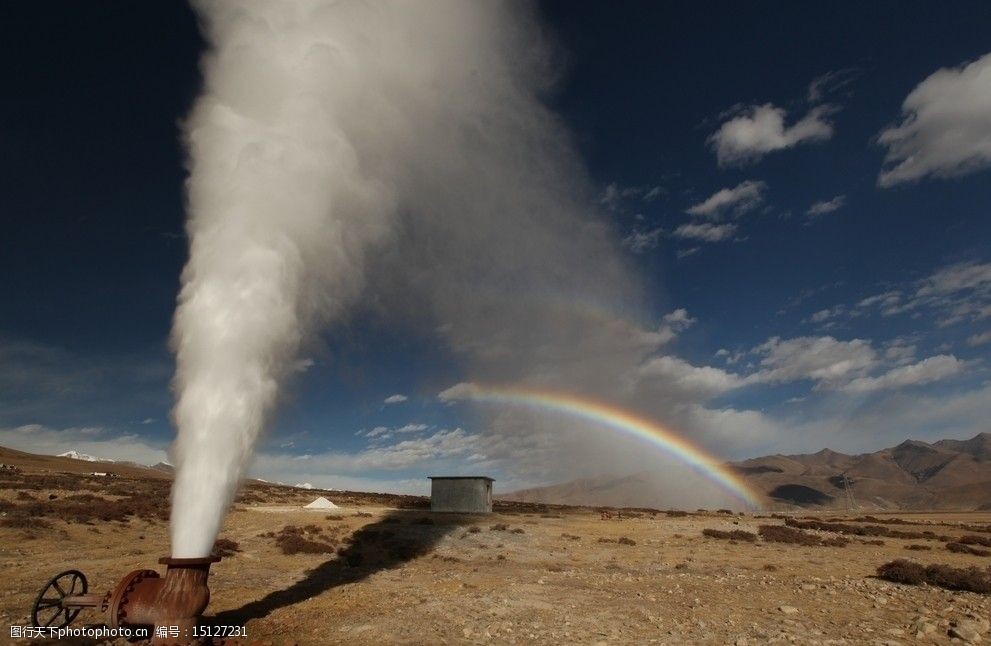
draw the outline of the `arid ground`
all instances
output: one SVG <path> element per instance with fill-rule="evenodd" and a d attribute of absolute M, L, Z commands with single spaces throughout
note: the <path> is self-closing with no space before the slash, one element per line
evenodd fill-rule
<path fill-rule="evenodd" d="M 950 512 L 878 515 L 855 521 L 835 513 L 748 516 L 716 512 L 672 513 L 637 509 L 607 518 L 599 510 L 502 503 L 492 516 L 431 515 L 417 498 L 303 490 L 260 484 L 247 484 L 228 517 L 221 536 L 232 553 L 213 568 L 207 621 L 246 626 L 252 644 L 654 643 L 916 644 L 990 640 L 991 595 L 923 585 L 903 585 L 875 578 L 877 566 L 897 558 L 977 568 L 971 575 L 986 576 L 991 556 L 982 556 L 981 537 L 991 539 L 991 513 Z M 0 624 L 27 624 L 30 605 L 41 586 L 53 574 L 74 567 L 89 576 L 91 591 L 110 589 L 123 574 L 137 568 L 157 567 L 158 557 L 168 554 L 168 478 L 114 478 L 28 467 L 0 472 Z M 760 525 L 794 526 L 784 539 L 801 542 L 773 542 L 782 530 L 763 529 L 762 536 L 730 535 L 727 539 L 703 535 L 703 529 L 761 533 Z M 305 511 L 300 507 L 321 494 L 341 508 L 329 511 Z M 96 611 L 84 612 L 76 621 L 100 623 Z M 971 535 L 961 552 L 945 547 Z M 807 523 L 833 523 L 817 530 Z"/>

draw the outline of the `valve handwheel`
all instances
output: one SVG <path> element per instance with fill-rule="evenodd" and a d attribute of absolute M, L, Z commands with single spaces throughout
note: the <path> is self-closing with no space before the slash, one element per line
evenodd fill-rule
<path fill-rule="evenodd" d="M 53 577 L 42 589 L 38 596 L 32 609 L 31 617 L 33 626 L 47 628 L 61 628 L 66 626 L 74 620 L 82 608 L 78 607 L 63 607 L 62 602 L 67 596 L 85 595 L 88 590 L 88 583 L 84 574 L 77 570 L 68 570 Z"/>

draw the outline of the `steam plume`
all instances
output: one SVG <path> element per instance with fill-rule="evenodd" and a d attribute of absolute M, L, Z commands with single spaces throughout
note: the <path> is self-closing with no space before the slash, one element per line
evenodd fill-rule
<path fill-rule="evenodd" d="M 645 350 L 629 328 L 554 309 L 554 299 L 617 303 L 635 302 L 638 288 L 618 254 L 611 231 L 589 211 L 588 183 L 562 127 L 539 99 L 552 83 L 550 56 L 532 15 L 522 6 L 491 2 L 344 2 L 313 0 L 231 0 L 195 3 L 211 48 L 203 60 L 204 88 L 184 127 L 189 156 L 188 205 L 189 262 L 184 270 L 172 338 L 177 357 L 175 422 L 178 428 L 172 530 L 173 557 L 207 555 L 258 437 L 270 419 L 301 351 L 321 326 L 340 321 L 371 288 L 393 313 L 415 300 L 426 306 L 420 321 L 438 325 L 468 367 L 483 377 L 557 379 L 564 373 L 591 389 L 616 373 L 594 367 L 595 359 L 634 360 Z M 575 341 L 593 356 L 582 361 L 573 350 Z"/>

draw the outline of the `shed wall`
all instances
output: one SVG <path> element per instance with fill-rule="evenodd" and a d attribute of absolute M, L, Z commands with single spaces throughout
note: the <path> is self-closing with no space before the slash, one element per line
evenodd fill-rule
<path fill-rule="evenodd" d="M 431 510 L 439 512 L 485 513 L 492 513 L 492 481 L 485 479 L 444 479 L 436 478 L 431 481 Z"/>

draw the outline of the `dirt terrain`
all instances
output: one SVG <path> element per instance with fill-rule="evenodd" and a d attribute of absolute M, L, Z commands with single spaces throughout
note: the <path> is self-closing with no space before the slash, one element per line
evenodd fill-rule
<path fill-rule="evenodd" d="M 991 537 L 991 513 L 917 513 L 837 520 L 837 514 L 737 515 L 715 512 L 674 513 L 644 510 L 605 514 L 593 509 L 501 503 L 495 515 L 457 516 L 428 513 L 420 498 L 320 491 L 252 484 L 242 492 L 221 533 L 235 552 L 213 567 L 208 622 L 245 625 L 252 644 L 657 643 L 765 644 L 773 642 L 871 644 L 945 643 L 990 641 L 991 594 L 892 583 L 874 577 L 877 566 L 897 558 L 987 570 L 991 557 L 946 549 L 964 536 Z M 6 640 L 10 625 L 24 625 L 38 588 L 53 574 L 73 567 L 88 574 L 91 590 L 106 590 L 131 569 L 155 567 L 159 557 L 168 554 L 167 480 L 60 473 L 26 465 L 18 470 L 0 470 L 0 620 Z M 305 511 L 300 507 L 321 494 L 342 507 L 337 511 Z M 705 529 L 750 532 L 719 538 L 702 535 Z M 786 526 L 828 521 L 831 531 Z M 783 531 L 807 544 L 772 542 Z M 101 621 L 89 610 L 76 623 Z M 980 553 L 980 542 L 965 547 Z"/>

